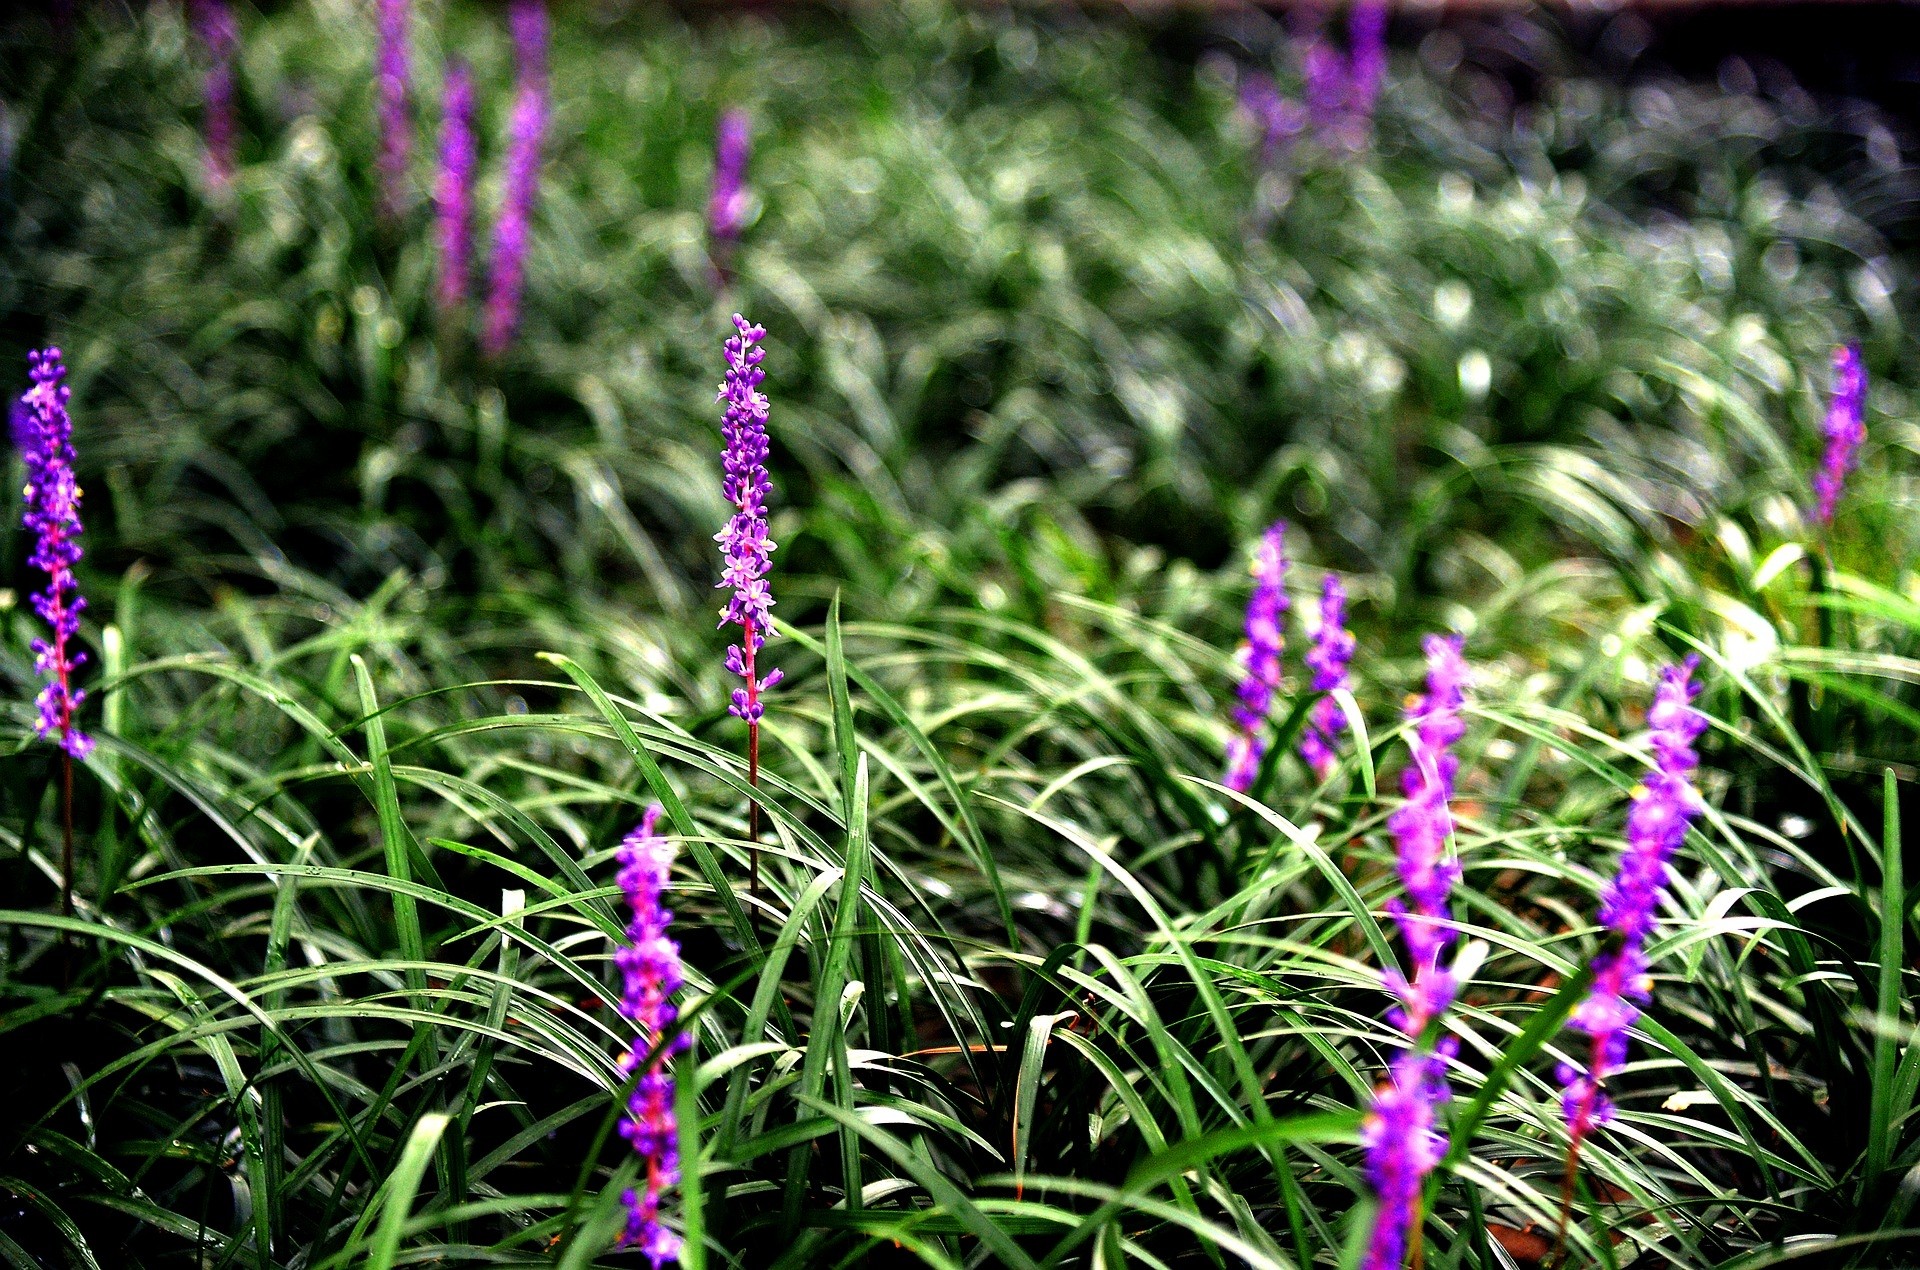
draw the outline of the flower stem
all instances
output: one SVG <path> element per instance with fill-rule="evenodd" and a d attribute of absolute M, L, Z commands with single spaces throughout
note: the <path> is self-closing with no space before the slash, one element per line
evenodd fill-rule
<path fill-rule="evenodd" d="M 750 895 L 757 900 L 760 888 L 759 827 L 760 811 L 758 799 L 760 724 L 754 708 L 758 702 L 759 686 L 755 670 L 755 633 L 753 621 L 749 618 L 743 622 L 743 654 L 747 697 L 749 709 L 748 773 L 750 789 L 748 812 L 748 831 L 750 859 Z"/>

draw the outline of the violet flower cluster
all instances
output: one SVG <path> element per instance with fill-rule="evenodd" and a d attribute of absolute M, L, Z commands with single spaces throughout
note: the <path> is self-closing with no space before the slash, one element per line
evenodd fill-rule
<path fill-rule="evenodd" d="M 408 114 L 409 84 L 408 25 L 410 6 L 408 0 L 377 0 L 378 41 L 376 75 L 377 112 L 380 148 L 378 161 L 383 211 L 390 216 L 397 215 L 404 203 L 404 186 L 411 147 L 411 132 Z"/>
<path fill-rule="evenodd" d="M 466 64 L 457 60 L 448 63 L 444 88 L 442 133 L 435 190 L 436 234 L 439 256 L 437 299 L 443 311 L 453 311 L 466 301 L 471 270 L 471 236 L 473 183 L 478 160 L 475 127 L 475 92 L 472 74 Z"/>
<path fill-rule="evenodd" d="M 51 627 L 51 639 L 35 639 L 36 670 L 49 681 L 38 697 L 38 735 L 56 739 L 68 756 L 86 759 L 94 742 L 74 726 L 74 717 L 86 694 L 72 686 L 73 673 L 85 662 L 85 654 L 70 647 L 87 601 L 80 594 L 72 571 L 83 555 L 78 539 L 83 531 L 70 417 L 66 408 L 69 396 L 60 349 L 51 347 L 28 355 L 32 386 L 23 396 L 12 423 L 26 469 L 24 526 L 35 536 L 30 564 L 49 575 L 45 588 L 31 597 L 34 608 Z"/>
<path fill-rule="evenodd" d="M 765 714 L 761 694 L 781 681 L 784 672 L 777 670 L 756 679 L 755 657 L 769 633 L 769 610 L 774 604 L 766 576 L 776 544 L 768 538 L 767 503 L 771 488 L 767 470 L 769 401 L 758 389 L 766 376 L 761 366 L 766 351 L 756 345 L 766 332 L 735 313 L 736 334 L 725 341 L 726 372 L 716 401 L 726 403 L 723 418 L 723 492 L 736 509 L 727 525 L 716 537 L 727 565 L 717 588 L 732 588 L 719 625 L 739 624 L 742 628 L 742 643 L 728 647 L 727 670 L 744 678 L 744 686 L 733 691 L 730 713 L 754 725 Z"/>
<path fill-rule="evenodd" d="M 1317 33 L 1306 38 L 1301 56 L 1303 105 L 1286 100 L 1269 77 L 1257 71 L 1246 72 L 1241 79 L 1240 105 L 1261 134 L 1263 162 L 1270 165 L 1287 143 L 1310 124 L 1317 139 L 1328 148 L 1357 149 L 1366 144 L 1387 71 L 1386 28 L 1388 7 L 1379 0 L 1362 0 L 1349 11 L 1348 48 L 1345 54 Z"/>
<path fill-rule="evenodd" d="M 621 1070 L 635 1079 L 621 1131 L 645 1166 L 645 1183 L 622 1194 L 628 1218 L 620 1244 L 641 1249 L 656 1269 L 679 1258 L 683 1239 L 658 1220 L 662 1193 L 679 1181 L 678 1129 L 674 1104 L 674 1083 L 669 1066 L 674 1057 L 688 1048 L 688 1036 L 674 1030 L 678 1015 L 671 998 L 685 982 L 678 944 L 668 934 L 674 914 L 661 904 L 675 850 L 657 831 L 662 809 L 654 803 L 619 848 L 619 884 L 633 913 L 627 932 L 630 941 L 614 958 L 624 980 L 619 1012 L 638 1027 L 631 1049 L 621 1057 Z"/>
<path fill-rule="evenodd" d="M 1440 964 L 1441 955 L 1454 941 L 1448 896 L 1461 871 L 1445 854 L 1452 827 L 1450 804 L 1458 760 L 1450 751 L 1466 729 L 1461 715 L 1468 675 L 1459 637 L 1428 636 L 1423 645 L 1428 663 L 1427 692 L 1412 708 L 1411 762 L 1402 780 L 1407 801 L 1388 820 L 1406 899 L 1387 904 L 1407 948 L 1411 974 L 1388 970 L 1385 981 L 1399 1002 L 1387 1019 L 1407 1039 L 1361 1128 L 1367 1173 L 1381 1204 L 1363 1262 L 1363 1270 L 1400 1270 L 1419 1225 L 1423 1181 L 1444 1155 L 1447 1141 L 1437 1128 L 1437 1107 L 1450 1096 L 1444 1064 L 1458 1049 L 1452 1037 L 1428 1044 L 1430 1026 L 1451 1006 L 1459 989 L 1455 974 Z"/>
<path fill-rule="evenodd" d="M 1346 590 L 1339 576 L 1329 573 L 1324 580 L 1319 609 L 1319 623 L 1304 659 L 1313 674 L 1311 685 L 1315 692 L 1329 693 L 1349 686 L 1348 668 L 1356 648 L 1355 636 L 1345 627 Z M 1317 701 L 1309 712 L 1300 745 L 1300 753 L 1318 780 L 1324 781 L 1334 768 L 1339 736 L 1347 729 L 1346 714 L 1330 695 Z"/>
<path fill-rule="evenodd" d="M 207 180 L 217 189 L 224 189 L 231 184 L 236 168 L 237 121 L 236 117 L 234 64 L 239 42 L 237 27 L 227 0 L 196 0 L 193 9 L 195 28 L 208 53 L 209 65 L 204 82 L 204 132 Z"/>
<path fill-rule="evenodd" d="M 1307 113 L 1299 104 L 1285 97 L 1272 77 L 1261 71 L 1249 69 L 1241 74 L 1239 86 L 1239 103 L 1242 111 L 1252 123 L 1260 137 L 1262 166 L 1272 166 L 1306 125 Z"/>
<path fill-rule="evenodd" d="M 1833 377 L 1830 402 L 1823 427 L 1827 445 L 1821 468 L 1814 477 L 1813 486 L 1818 499 L 1816 518 L 1823 525 L 1831 522 L 1847 477 L 1857 464 L 1859 450 L 1866 438 L 1864 411 L 1867 380 L 1858 343 L 1835 348 L 1832 358 Z"/>
<path fill-rule="evenodd" d="M 1649 1000 L 1649 982 L 1644 947 L 1668 881 L 1669 865 L 1701 803 L 1691 779 L 1699 763 L 1693 745 L 1708 721 L 1691 703 L 1699 688 L 1690 680 L 1699 660 L 1690 656 L 1684 663 L 1663 670 L 1647 715 L 1655 764 L 1636 790 L 1627 820 L 1626 845 L 1615 876 L 1603 896 L 1599 922 L 1614 938 L 1593 961 L 1594 984 L 1570 1018 L 1569 1027 L 1591 1039 L 1588 1065 L 1584 1073 L 1565 1063 L 1557 1071 L 1564 1089 L 1563 1111 L 1576 1149 L 1593 1128 L 1611 1118 L 1612 1106 L 1604 1091 L 1607 1078 L 1624 1064 L 1628 1046 L 1627 1029 L 1641 1016 L 1636 1003 Z"/>
<path fill-rule="evenodd" d="M 736 108 L 724 111 L 719 118 L 716 129 L 714 174 L 708 207 L 708 229 L 717 254 L 726 252 L 737 239 L 743 226 L 748 199 L 745 184 L 745 175 L 751 152 L 751 122 L 745 111 Z"/>
<path fill-rule="evenodd" d="M 1267 529 L 1256 549 L 1251 567 L 1254 583 L 1245 616 L 1246 672 L 1238 688 L 1239 702 L 1232 714 L 1237 731 L 1228 743 L 1224 785 L 1243 794 L 1252 787 L 1267 748 L 1264 734 L 1274 694 L 1280 684 L 1284 643 L 1281 621 L 1289 603 L 1284 587 L 1288 562 L 1284 553 L 1285 522 L 1277 522 Z"/>
<path fill-rule="evenodd" d="M 510 19 L 517 59 L 516 94 L 510 117 L 503 201 L 496 228 L 490 285 L 484 316 L 480 347 L 489 357 L 504 353 L 517 326 L 532 212 L 538 192 L 541 152 L 548 106 L 546 74 L 548 32 L 546 11 L 542 0 L 515 0 Z"/>

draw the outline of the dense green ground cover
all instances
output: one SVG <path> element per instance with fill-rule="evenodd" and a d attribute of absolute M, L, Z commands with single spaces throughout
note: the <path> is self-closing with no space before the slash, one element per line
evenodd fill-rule
<path fill-rule="evenodd" d="M 1556 1218 L 1566 1140 L 1551 1072 L 1634 781 L 1652 669 L 1691 650 L 1706 659 L 1706 796 L 1656 942 L 1656 992 L 1610 1127 L 1586 1147 L 1568 1246 L 1580 1265 L 1895 1264 L 1920 1186 L 1920 1065 L 1896 810 L 1920 763 L 1920 601 L 1913 506 L 1906 166 L 1883 124 L 1797 95 L 1599 83 L 1570 66 L 1516 111 L 1441 39 L 1400 57 L 1369 153 L 1300 152 L 1263 175 L 1224 60 L 1129 25 L 908 4 L 774 24 L 564 11 L 555 29 L 555 110 L 522 339 L 495 365 L 433 312 L 425 187 L 397 226 L 373 214 L 372 22 L 348 0 L 307 0 L 243 22 L 241 170 L 224 198 L 203 183 L 196 51 L 178 14 L 7 33 L 0 303 L 9 347 L 64 346 L 87 493 L 94 753 L 78 776 L 79 916 L 59 918 L 57 765 L 32 732 L 31 613 L 7 609 L 0 823 L 6 1073 L 0 1259 L 19 1266 L 636 1265 L 607 1246 L 630 1165 L 614 1129 L 624 1025 L 605 1003 L 618 927 L 610 851 L 649 800 L 665 800 L 684 855 L 676 892 L 695 1048 L 679 1067 L 689 1178 L 671 1208 L 698 1265 L 1339 1265 L 1367 1216 L 1354 1133 L 1382 1064 L 1400 717 L 1422 632 L 1461 630 L 1476 673 L 1457 815 L 1464 923 L 1487 950 L 1456 1020 L 1454 1152 L 1431 1196 L 1428 1265 L 1538 1264 Z M 1246 801 L 1218 788 L 1250 539 L 1286 517 L 1300 599 L 1337 569 L 1356 593 L 1363 742 L 1324 783 L 1286 756 Z M 745 763 L 713 628 L 720 342 L 736 309 L 768 327 L 782 684 L 767 719 L 761 843 L 747 842 Z M 1874 370 L 1866 460 L 1830 532 L 1805 521 L 1830 346 L 1853 338 Z M 752 210 L 729 287 L 714 285 L 702 228 L 714 115 L 735 104 L 758 120 Z M 458 3 L 416 29 L 427 130 L 443 52 L 476 62 L 493 174 L 511 74 L 495 13 Z M 1294 80 L 1287 53 L 1257 29 L 1234 54 Z M 36 586 L 15 529 L 0 537 L 16 596 Z M 1310 699 L 1292 652 L 1279 749 Z"/>

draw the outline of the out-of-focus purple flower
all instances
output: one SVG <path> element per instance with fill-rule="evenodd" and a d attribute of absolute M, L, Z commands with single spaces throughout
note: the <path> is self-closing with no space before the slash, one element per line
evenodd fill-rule
<path fill-rule="evenodd" d="M 1369 125 L 1385 79 L 1387 64 L 1385 34 L 1388 15 L 1386 5 L 1378 0 L 1362 0 L 1354 5 L 1349 16 L 1349 55 L 1351 66 L 1351 77 L 1348 107 L 1359 131 L 1364 134 Z"/>
<path fill-rule="evenodd" d="M 380 148 L 379 163 L 382 209 L 388 216 L 397 215 L 404 203 L 404 186 L 412 142 L 409 112 L 409 57 L 408 40 L 409 0 L 378 0 L 378 41 L 376 85 Z"/>
<path fill-rule="evenodd" d="M 1594 984 L 1570 1018 L 1569 1027 L 1589 1037 L 1591 1045 L 1586 1072 L 1563 1064 L 1557 1073 L 1564 1088 L 1563 1110 L 1576 1149 L 1593 1127 L 1610 1119 L 1612 1107 L 1604 1092 L 1606 1079 L 1624 1064 L 1628 1047 L 1627 1030 L 1641 1014 L 1635 1002 L 1649 999 L 1649 979 L 1643 950 L 1668 880 L 1669 862 L 1682 843 L 1690 820 L 1700 811 L 1700 799 L 1691 781 L 1699 761 L 1692 745 L 1707 725 L 1706 717 L 1691 704 L 1699 688 L 1690 681 L 1699 659 L 1690 656 L 1684 663 L 1663 670 L 1647 715 L 1655 764 L 1636 790 L 1627 820 L 1626 843 L 1617 872 L 1603 897 L 1599 921 L 1618 941 L 1593 959 Z"/>
<path fill-rule="evenodd" d="M 1391 1062 L 1388 1081 L 1379 1088 L 1361 1131 L 1367 1176 L 1381 1202 L 1374 1229 L 1362 1263 L 1362 1270 L 1401 1270 L 1407 1255 L 1411 1233 L 1419 1221 L 1421 1196 L 1426 1176 L 1439 1164 L 1447 1149 L 1447 1138 L 1437 1130 L 1437 1107 L 1451 1097 L 1445 1069 L 1447 1058 L 1457 1051 L 1457 1043 L 1449 1037 L 1430 1053 L 1407 1048 Z"/>
<path fill-rule="evenodd" d="M 1319 611 L 1319 622 L 1304 660 L 1313 673 L 1312 687 L 1315 692 L 1329 692 L 1349 686 L 1348 667 L 1357 645 L 1354 635 L 1345 628 L 1346 591 L 1339 576 L 1329 573 L 1324 580 Z M 1339 735 L 1347 729 L 1346 714 L 1332 697 L 1324 697 L 1311 708 L 1300 744 L 1301 753 L 1318 780 L 1325 780 L 1335 765 Z"/>
<path fill-rule="evenodd" d="M 622 1197 L 629 1217 L 620 1244 L 641 1248 L 656 1269 L 678 1259 L 683 1240 L 658 1220 L 662 1193 L 679 1181 L 678 1128 L 675 1115 L 671 1060 L 689 1046 L 686 1034 L 673 1031 L 678 1015 L 671 998 L 685 982 L 678 943 L 668 936 L 673 914 L 661 904 L 675 850 L 657 831 L 662 809 L 655 803 L 619 847 L 619 883 L 633 914 L 627 932 L 630 942 L 615 955 L 624 982 L 619 1012 L 636 1025 L 637 1033 L 629 1051 L 621 1058 L 621 1070 L 636 1078 L 621 1131 L 646 1167 L 644 1187 L 627 1190 Z"/>
<path fill-rule="evenodd" d="M 1429 1021 L 1450 1006 L 1456 986 L 1438 958 L 1454 940 L 1447 897 L 1460 874 L 1459 864 L 1445 857 L 1452 826 L 1450 806 L 1458 760 L 1450 750 L 1466 730 L 1461 714 L 1468 671 L 1461 656 L 1462 638 L 1429 635 L 1422 644 L 1428 660 L 1427 692 L 1411 710 L 1415 728 L 1408 741 L 1412 759 L 1401 778 L 1407 801 L 1389 817 L 1388 828 L 1396 842 L 1398 868 L 1407 899 L 1387 902 L 1407 948 L 1412 971 L 1407 977 L 1390 971 L 1389 983 L 1401 1001 L 1402 1017 L 1394 1022 L 1411 1036 L 1421 1035 Z"/>
<path fill-rule="evenodd" d="M 1302 74 L 1307 116 L 1322 141 L 1340 137 L 1346 122 L 1350 97 L 1350 86 L 1346 61 L 1337 50 L 1316 35 L 1307 42 L 1303 55 Z"/>
<path fill-rule="evenodd" d="M 1249 68 L 1241 72 L 1239 84 L 1239 100 L 1241 109 L 1261 137 L 1261 162 L 1270 167 L 1306 125 L 1306 111 L 1297 103 L 1283 96 L 1273 79 L 1264 72 Z"/>
<path fill-rule="evenodd" d="M 204 83 L 204 134 L 206 149 L 206 170 L 209 183 L 218 190 L 225 190 L 232 182 L 236 165 L 237 123 L 234 90 L 235 84 L 234 64 L 239 42 L 237 27 L 227 0 L 195 0 L 193 11 L 195 27 L 208 54 L 209 64 Z"/>
<path fill-rule="evenodd" d="M 771 489 L 767 468 L 769 400 L 758 390 L 766 375 L 761 366 L 766 351 L 756 345 L 766 332 L 737 314 L 732 319 L 737 333 L 725 342 L 726 372 L 716 401 L 726 403 L 723 418 L 723 491 L 736 512 L 717 537 L 726 565 L 718 587 L 733 591 L 721 613 L 720 625 L 739 624 L 742 628 L 742 643 L 729 647 L 725 666 L 746 682 L 733 692 L 729 712 L 755 726 L 765 711 L 760 695 L 783 679 L 780 669 L 757 679 L 755 657 L 770 632 L 769 608 L 774 604 L 766 577 L 775 543 L 768 537 L 767 502 Z"/>
<path fill-rule="evenodd" d="M 504 353 L 516 329 L 533 208 L 538 194 L 541 153 L 547 113 L 547 19 L 543 0 L 515 0 L 510 19 L 517 57 L 516 94 L 510 118 L 503 200 L 496 230 L 489 293 L 485 308 L 481 346 L 490 358 Z"/>
<path fill-rule="evenodd" d="M 1867 378 L 1858 344 L 1846 344 L 1835 349 L 1832 358 L 1833 371 L 1831 397 L 1823 428 L 1827 443 L 1822 465 L 1812 481 L 1818 500 L 1816 516 L 1821 524 L 1830 524 L 1848 475 L 1857 464 L 1859 450 L 1866 438 L 1864 412 Z"/>
<path fill-rule="evenodd" d="M 450 312 L 466 302 L 471 271 L 471 236 L 473 180 L 477 166 L 477 143 L 474 125 L 475 95 L 472 73 L 464 63 L 456 60 L 448 64 L 444 88 L 442 133 L 435 190 L 436 226 L 439 255 L 438 300 L 442 309 Z"/>
<path fill-rule="evenodd" d="M 1274 694 L 1280 684 L 1284 643 L 1281 621 L 1289 603 L 1283 586 L 1288 565 L 1284 552 L 1285 522 L 1277 522 L 1267 529 L 1256 548 L 1251 567 L 1254 583 L 1245 616 L 1246 672 L 1238 687 L 1239 701 L 1232 714 L 1237 731 L 1228 743 L 1224 785 L 1242 794 L 1251 788 L 1266 751 L 1265 731 Z"/>
<path fill-rule="evenodd" d="M 722 112 L 716 127 L 715 166 L 708 208 L 708 228 L 717 253 L 724 254 L 738 237 L 743 225 L 748 199 L 745 181 L 751 150 L 751 121 L 745 110 L 734 108 Z"/>
<path fill-rule="evenodd" d="M 1460 637 L 1428 636 L 1423 644 L 1428 664 L 1427 691 L 1410 711 L 1412 762 L 1402 780 L 1408 800 L 1388 820 L 1397 844 L 1399 873 L 1408 901 L 1392 900 L 1387 905 L 1407 946 L 1410 975 L 1389 968 L 1384 977 L 1399 1003 L 1387 1019 L 1407 1040 L 1362 1127 L 1368 1174 L 1382 1202 L 1363 1262 L 1363 1270 L 1399 1270 L 1420 1219 L 1419 1204 L 1424 1179 L 1443 1155 L 1446 1143 L 1434 1129 L 1435 1108 L 1449 1096 L 1444 1065 L 1458 1045 L 1448 1037 L 1427 1048 L 1429 1027 L 1451 1006 L 1459 989 L 1456 974 L 1438 963 L 1442 952 L 1454 941 L 1448 895 L 1461 870 L 1444 856 L 1452 825 L 1449 806 L 1457 762 L 1450 749 L 1465 732 L 1461 713 L 1468 676 Z"/>
<path fill-rule="evenodd" d="M 66 408 L 70 392 L 58 347 L 29 354 L 31 386 L 21 399 L 25 411 L 15 416 L 16 440 L 20 444 L 26 470 L 24 526 L 34 534 L 35 546 L 29 562 L 49 576 L 45 589 L 32 596 L 33 607 L 51 628 L 51 640 L 35 639 L 36 670 L 49 681 L 38 697 L 38 735 L 55 739 L 72 758 L 85 759 L 94 742 L 74 726 L 74 717 L 86 694 L 72 686 L 73 673 L 85 662 L 85 654 L 70 647 L 87 601 L 80 595 L 72 570 L 82 557 L 80 507 L 81 492 L 75 477 L 71 419 Z"/>

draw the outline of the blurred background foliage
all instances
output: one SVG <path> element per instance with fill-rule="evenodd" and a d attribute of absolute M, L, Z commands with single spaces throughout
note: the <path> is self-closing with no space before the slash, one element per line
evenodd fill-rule
<path fill-rule="evenodd" d="M 611 844 L 651 795 L 640 748 L 663 755 L 718 868 L 683 887 L 701 1049 L 755 1075 L 703 1077 L 712 1226 L 736 1265 L 861 1256 L 884 1239 L 960 1248 L 952 1232 L 837 1212 L 860 1179 L 789 1163 L 824 1129 L 799 1096 L 912 1119 L 951 1176 L 1050 1175 L 1117 1187 L 1163 1129 L 1189 1137 L 1254 1115 L 1226 1064 L 1243 1042 L 1289 1111 L 1352 1107 L 1380 1067 L 1374 910 L 1393 887 L 1377 801 L 1422 632 L 1464 630 L 1480 678 L 1460 813 L 1473 919 L 1499 938 L 1471 1012 L 1461 1099 L 1572 964 L 1613 853 L 1651 666 L 1701 644 L 1709 653 L 1713 816 L 1683 870 L 1659 1051 L 1622 1093 L 1629 1130 L 1595 1149 L 1575 1247 L 1593 1265 L 1630 1237 L 1685 1265 L 1724 1262 L 1782 1232 L 1871 1230 L 1915 1148 L 1905 1120 L 1875 1168 L 1860 1163 L 1876 1037 L 1870 1011 L 1881 767 L 1920 762 L 1920 588 L 1913 572 L 1912 139 L 1885 115 L 1738 62 L 1710 83 L 1596 67 L 1541 15 L 1403 31 L 1371 145 L 1359 153 L 1303 141 L 1268 166 L 1236 99 L 1257 68 L 1299 92 L 1298 39 L 1260 15 L 1099 18 L 1059 6 L 972 9 L 933 1 L 694 18 L 651 7 L 559 6 L 553 107 L 521 338 L 497 363 L 476 356 L 469 316 L 436 313 L 427 192 L 441 66 L 457 50 L 481 81 L 484 224 L 491 222 L 512 67 L 496 9 L 451 2 L 414 26 L 419 135 L 411 200 L 397 223 L 374 215 L 373 27 L 364 4 L 315 0 L 242 11 L 240 169 L 229 191 L 207 187 L 198 123 L 202 51 L 172 6 L 0 25 L 0 352 L 58 342 L 72 364 L 104 742 L 81 787 L 89 918 L 116 933 L 78 989 L 53 986 L 51 943 L 8 929 L 25 1003 L 8 1016 L 36 1152 L 0 1237 L 55 1265 L 64 1211 L 130 1264 L 183 1264 L 217 1236 L 227 1261 L 360 1265 L 382 1178 L 433 1107 L 461 1116 L 436 1158 L 441 1214 L 488 1202 L 409 1254 L 526 1265 L 582 1226 L 615 1036 L 599 1004 Z M 1251 537 L 1285 517 L 1301 596 L 1332 568 L 1354 586 L 1370 744 L 1322 787 L 1282 758 L 1260 790 L 1284 826 L 1193 784 L 1218 772 Z M 792 676 L 769 718 L 770 842 L 744 843 L 744 784 L 715 631 L 719 344 L 736 309 L 768 327 L 781 662 Z M 1553 1217 L 1558 1183 L 1552 1083 L 1526 1075 L 1494 1105 L 1489 1155 L 1435 1207 L 1460 1265 L 1493 1266 Z M 1203 1219 L 1276 1263 L 1338 1256 L 1353 1157 L 1304 1143 L 1297 1182 L 1241 1158 Z M 49 896 L 50 762 L 29 743 L 29 616 L 15 603 L 4 668 L 17 689 L 0 792 L 5 884 L 23 907 Z M 1831 346 L 1860 339 L 1873 377 L 1866 462 L 1830 535 L 1805 523 Z M 755 120 L 748 224 L 723 282 L 704 238 L 715 117 L 734 105 Z M 1137 1211 L 1093 1242 L 1190 1264 L 1198 1218 Z M 885 1199 L 921 1176 L 869 1140 L 851 1154 Z M 168 956 L 231 974 L 240 997 L 183 993 Z M 855 1048 L 860 1075 L 824 1089 L 814 1037 Z M 421 1059 L 428 982 L 455 1042 Z M 871 915 L 852 954 L 826 934 L 841 907 Z M 15 596 L 34 585 L 12 528 L 0 535 Z M 786 928 L 798 942 L 786 980 L 757 957 Z M 1056 1213 L 1010 1207 L 992 1218 L 1025 1239 Z M 580 693 L 539 652 L 563 652 L 608 701 Z M 424 934 L 378 891 L 419 886 Z M 769 864 L 764 894 L 733 896 L 752 851 Z M 532 887 L 530 917 L 499 914 L 502 886 Z M 1062 1187 L 1044 1201 L 1083 1215 L 1101 1196 Z"/>

